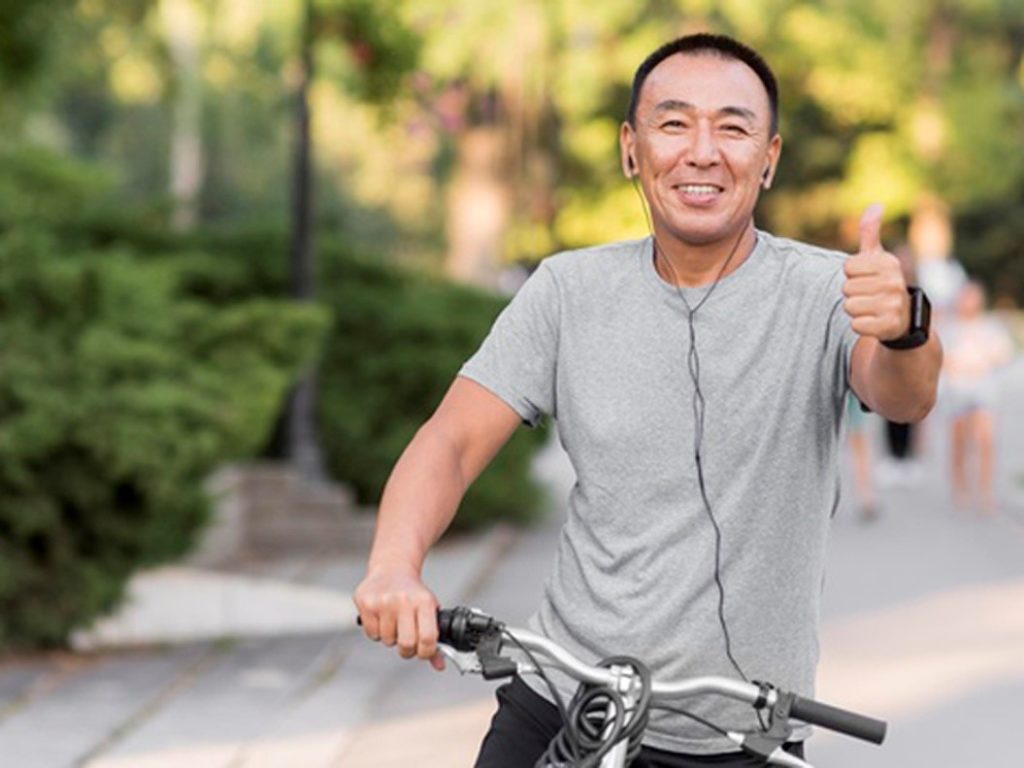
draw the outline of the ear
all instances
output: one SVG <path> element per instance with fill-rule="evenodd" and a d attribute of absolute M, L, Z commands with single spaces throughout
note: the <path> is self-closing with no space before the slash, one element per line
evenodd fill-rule
<path fill-rule="evenodd" d="M 770 141 L 767 150 L 766 172 L 762 182 L 763 189 L 768 190 L 771 186 L 775 175 L 782 149 L 782 139 L 780 134 L 776 133 Z"/>
<path fill-rule="evenodd" d="M 622 170 L 627 179 L 633 179 L 636 175 L 638 170 L 635 158 L 636 138 L 635 132 L 628 121 L 624 121 L 621 126 L 620 133 L 620 158 Z"/>

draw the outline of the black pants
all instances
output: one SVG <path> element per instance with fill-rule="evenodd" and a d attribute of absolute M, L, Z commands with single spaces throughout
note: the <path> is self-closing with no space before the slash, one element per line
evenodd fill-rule
<path fill-rule="evenodd" d="M 535 692 L 516 676 L 513 681 L 496 689 L 499 708 L 483 741 L 480 753 L 475 764 L 476 768 L 532 768 L 543 753 L 562 725 L 561 717 L 556 707 Z M 765 765 L 762 761 L 741 752 L 712 755 L 687 755 L 645 747 L 632 768 L 699 768 L 705 766 L 717 766 L 721 768 L 748 768 Z M 785 744 L 786 751 L 803 758 L 802 743 Z"/>
<path fill-rule="evenodd" d="M 898 460 L 903 460 L 909 458 L 911 452 L 913 429 L 912 425 L 906 424 L 902 424 L 886 421 L 886 434 L 889 450 L 891 455 Z"/>

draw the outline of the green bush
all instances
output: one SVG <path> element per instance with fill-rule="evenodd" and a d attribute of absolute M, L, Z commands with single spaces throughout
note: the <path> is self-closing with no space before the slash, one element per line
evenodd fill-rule
<path fill-rule="evenodd" d="M 201 490 L 202 479 L 222 461 L 266 451 L 286 393 L 301 367 L 322 351 L 330 320 L 325 309 L 287 303 L 287 234 L 272 224 L 179 234 L 166 230 L 163 211 L 109 206 L 110 181 L 95 170 L 35 148 L 0 148 L 0 409 L 0 649 L 60 644 L 72 630 L 115 606 L 133 570 L 183 553 L 204 520 L 208 503 Z M 353 246 L 319 234 L 323 302 L 341 312 L 329 333 L 319 392 L 321 431 L 332 475 L 356 488 L 363 503 L 375 504 L 397 455 L 437 404 L 460 364 L 478 344 L 503 303 L 497 298 L 351 256 Z M 526 519 L 539 507 L 540 490 L 529 478 L 529 463 L 543 437 L 522 429 L 469 493 L 455 525 L 462 528 L 496 518 Z"/>
<path fill-rule="evenodd" d="M 0 235 L 0 481 L 0 649 L 63 643 L 68 633 L 115 605 L 132 570 L 185 552 L 204 519 L 209 503 L 202 491 L 202 479 L 221 462 L 257 452 L 266 441 L 286 389 L 317 352 L 328 322 L 324 309 L 259 298 L 219 307 L 187 295 L 188 259 L 145 260 L 126 250 L 72 250 L 30 227 L 16 227 Z"/>
<path fill-rule="evenodd" d="M 319 394 L 321 434 L 330 472 L 353 486 L 364 503 L 377 503 L 391 468 L 420 425 L 430 416 L 460 367 L 477 347 L 505 302 L 491 294 L 387 267 L 377 262 L 353 258 L 338 250 L 325 252 L 325 273 L 322 301 L 331 308 L 334 321 L 324 353 Z M 541 490 L 529 475 L 530 462 L 544 439 L 544 430 L 520 430 L 470 489 L 454 522 L 454 528 L 470 528 L 498 518 L 523 521 L 534 518 L 542 499 Z"/>
<path fill-rule="evenodd" d="M 318 391 L 320 435 L 331 477 L 352 486 L 363 504 L 376 505 L 393 464 L 415 432 L 434 410 L 461 364 L 475 350 L 505 302 L 499 297 L 353 254 L 349 245 L 322 233 L 317 238 L 322 303 L 330 309 L 335 321 L 323 350 Z M 171 239 L 166 232 L 150 232 L 133 223 L 109 223 L 92 229 L 102 243 L 128 243 L 153 255 L 174 252 L 181 265 L 185 288 L 192 297 L 223 305 L 254 296 L 281 296 L 287 291 L 286 235 L 272 226 L 201 232 Z M 540 489 L 529 477 L 529 466 L 544 438 L 544 430 L 520 430 L 467 494 L 453 528 L 473 527 L 495 519 L 525 521 L 535 517 L 543 499 Z"/>

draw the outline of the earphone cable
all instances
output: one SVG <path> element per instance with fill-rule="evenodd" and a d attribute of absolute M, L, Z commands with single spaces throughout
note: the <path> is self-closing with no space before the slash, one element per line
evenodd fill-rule
<path fill-rule="evenodd" d="M 688 370 L 695 389 L 692 404 L 694 419 L 694 459 L 697 471 L 698 486 L 704 508 L 712 524 L 715 535 L 715 571 L 714 575 L 719 597 L 718 606 L 718 616 L 723 632 L 726 654 L 735 670 L 746 681 L 750 681 L 733 654 L 731 638 L 725 614 L 725 590 L 721 575 L 722 532 L 708 498 L 703 469 L 702 451 L 706 403 L 700 384 L 700 360 L 694 323 L 694 315 L 704 304 L 715 289 L 737 250 L 744 233 L 738 237 L 712 285 L 692 309 L 684 296 L 671 262 L 661 252 L 652 232 L 652 245 L 655 261 L 659 255 L 670 272 L 678 294 L 686 307 L 690 342 L 688 354 Z"/>
<path fill-rule="evenodd" d="M 721 574 L 722 532 L 711 506 L 707 493 L 703 470 L 702 449 L 706 400 L 700 386 L 700 359 L 697 347 L 694 315 L 707 301 L 715 290 L 738 249 L 746 230 L 738 236 L 711 286 L 692 308 L 687 300 L 670 260 L 660 250 L 646 202 L 639 190 L 635 176 L 632 185 L 641 203 L 651 236 L 653 256 L 656 265 L 659 257 L 670 273 L 676 292 L 686 309 L 690 344 L 687 356 L 687 367 L 695 390 L 692 403 L 694 422 L 694 460 L 697 472 L 698 486 L 705 511 L 712 524 L 715 536 L 715 562 L 714 577 L 719 597 L 717 613 L 723 634 L 726 655 L 733 667 L 744 681 L 750 681 L 733 654 L 731 637 L 725 614 L 725 589 Z M 768 729 L 759 711 L 757 716 L 763 731 Z"/>

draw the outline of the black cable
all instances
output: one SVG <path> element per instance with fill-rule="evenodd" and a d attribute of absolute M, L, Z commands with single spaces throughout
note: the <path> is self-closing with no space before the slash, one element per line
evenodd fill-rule
<path fill-rule="evenodd" d="M 724 737 L 728 738 L 728 732 L 724 729 L 705 719 L 687 710 L 675 707 L 659 704 L 655 704 L 651 706 L 651 710 L 659 710 L 666 711 L 683 716 L 692 720 Z"/>
<path fill-rule="evenodd" d="M 551 693 L 562 720 L 563 724 L 569 723 L 568 712 L 563 700 L 558 691 L 545 672 L 543 667 L 537 660 L 533 653 L 524 646 L 521 643 L 513 634 L 503 627 L 500 633 L 510 640 L 529 660 L 533 665 L 539 675 L 547 686 Z M 573 745 L 572 752 L 572 760 L 576 759 L 575 745 Z"/>
<path fill-rule="evenodd" d="M 651 675 L 649 669 L 639 660 L 629 657 L 611 657 L 598 662 L 601 667 L 631 666 L 638 680 L 638 694 L 635 706 L 628 710 L 623 694 L 607 686 L 581 683 L 566 710 L 557 691 L 532 653 L 510 633 L 503 629 L 504 634 L 527 656 L 553 693 L 564 724 L 535 764 L 536 768 L 551 766 L 564 766 L 574 768 L 598 768 L 602 760 L 615 745 L 624 739 L 627 743 L 626 754 L 628 765 L 638 758 L 642 747 L 642 738 L 646 730 L 651 699 Z"/>
<path fill-rule="evenodd" d="M 700 387 L 700 360 L 696 342 L 694 319 L 695 313 L 705 304 L 717 287 L 743 239 L 746 230 L 742 231 L 737 238 L 711 286 L 704 294 L 695 306 L 691 307 L 685 296 L 670 259 L 660 251 L 645 199 L 640 193 L 635 177 L 633 177 L 633 188 L 641 202 L 652 240 L 653 259 L 656 267 L 659 256 L 671 274 L 672 282 L 681 301 L 686 308 L 690 343 L 687 359 L 687 368 L 694 386 L 694 393 L 692 405 L 694 418 L 694 460 L 697 472 L 699 489 L 704 506 L 715 533 L 715 567 L 714 578 L 719 593 L 718 616 L 723 633 L 726 655 L 735 670 L 746 683 L 750 681 L 733 654 L 731 639 L 725 614 L 725 590 L 721 575 L 722 533 L 707 496 L 701 451 L 704 431 L 705 399 Z M 758 720 L 763 730 L 768 730 L 761 713 L 757 711 Z"/>
<path fill-rule="evenodd" d="M 714 576 L 719 595 L 718 616 L 723 631 L 726 654 L 732 665 L 746 683 L 749 679 L 738 663 L 732 651 L 731 637 L 725 615 L 725 591 L 721 576 L 722 533 L 708 498 L 703 470 L 702 449 L 706 403 L 700 385 L 700 360 L 696 340 L 694 321 L 695 314 L 705 303 L 718 285 L 721 278 L 736 252 L 745 232 L 741 233 L 734 244 L 710 288 L 704 294 L 696 306 L 691 308 L 684 295 L 671 262 L 660 252 L 656 238 L 651 237 L 655 260 L 661 255 L 662 261 L 670 271 L 677 292 L 687 311 L 690 345 L 688 353 L 688 369 L 694 388 L 692 405 L 694 417 L 694 460 L 697 471 L 698 486 L 705 510 L 715 532 L 715 567 Z"/>

